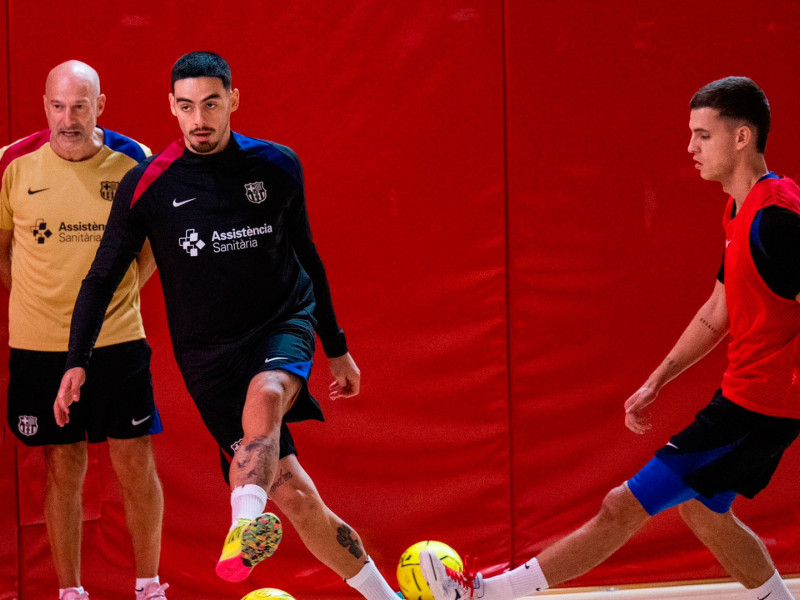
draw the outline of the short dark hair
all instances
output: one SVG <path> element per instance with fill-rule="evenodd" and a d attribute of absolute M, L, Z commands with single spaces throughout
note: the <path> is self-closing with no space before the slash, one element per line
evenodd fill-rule
<path fill-rule="evenodd" d="M 176 81 L 189 78 L 207 77 L 218 78 L 221 80 L 226 90 L 231 90 L 231 70 L 229 65 L 222 57 L 215 53 L 204 51 L 196 51 L 184 55 L 179 58 L 172 67 L 171 76 L 171 84 L 174 92 L 174 86 Z"/>
<path fill-rule="evenodd" d="M 756 129 L 756 143 L 758 152 L 765 153 L 771 121 L 769 103 L 762 89 L 751 78 L 736 76 L 731 76 L 711 82 L 696 92 L 690 102 L 690 109 L 711 108 L 718 110 L 721 117 L 733 120 L 743 120 Z"/>

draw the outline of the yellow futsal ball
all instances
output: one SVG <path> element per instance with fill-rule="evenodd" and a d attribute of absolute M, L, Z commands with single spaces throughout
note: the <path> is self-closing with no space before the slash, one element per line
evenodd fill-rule
<path fill-rule="evenodd" d="M 295 600 L 293 596 L 282 590 L 273 588 L 262 588 L 249 593 L 241 600 L 260 600 L 264 599 L 287 600 Z"/>
<path fill-rule="evenodd" d="M 442 542 L 434 541 L 421 541 L 408 548 L 401 556 L 397 569 L 397 579 L 404 598 L 408 600 L 434 600 L 421 572 L 419 555 L 422 550 L 433 551 L 440 560 L 447 566 L 459 572 L 463 571 L 463 561 L 455 550 Z"/>

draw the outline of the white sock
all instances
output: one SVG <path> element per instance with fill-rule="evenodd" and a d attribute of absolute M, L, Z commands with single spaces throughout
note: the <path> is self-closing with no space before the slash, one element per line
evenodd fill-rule
<path fill-rule="evenodd" d="M 762 600 L 769 597 L 769 600 L 794 600 L 794 598 L 788 589 L 777 570 L 776 570 L 772 577 L 761 586 L 755 589 L 749 591 L 753 593 L 753 599 Z"/>
<path fill-rule="evenodd" d="M 268 499 L 266 491 L 258 485 L 250 484 L 234 488 L 231 493 L 232 523 L 231 527 L 235 527 L 238 523 L 238 518 L 245 518 L 248 520 L 253 520 L 264 512 Z"/>
<path fill-rule="evenodd" d="M 485 591 L 482 597 L 486 600 L 513 600 L 532 595 L 537 592 L 547 590 L 549 586 L 536 558 L 535 558 L 507 573 L 484 580 Z"/>
<path fill-rule="evenodd" d="M 135 591 L 140 592 L 144 590 L 149 583 L 153 583 L 160 584 L 159 577 L 157 574 L 155 577 L 149 578 L 136 578 Z"/>
<path fill-rule="evenodd" d="M 60 587 L 59 592 L 59 599 L 61 599 L 66 592 L 70 590 L 74 590 L 81 594 L 85 592 L 84 588 L 81 586 L 77 586 L 79 587 L 70 587 L 61 589 Z"/>
<path fill-rule="evenodd" d="M 367 557 L 367 561 L 359 573 L 352 577 L 344 581 L 352 587 L 368 600 L 398 600 L 398 597 L 385 580 L 369 557 Z"/>

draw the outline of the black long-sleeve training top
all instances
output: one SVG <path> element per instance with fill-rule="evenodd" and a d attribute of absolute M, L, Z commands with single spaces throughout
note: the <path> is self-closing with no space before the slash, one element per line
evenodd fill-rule
<path fill-rule="evenodd" d="M 181 351 L 234 343 L 298 313 L 306 312 L 316 318 L 316 329 L 328 357 L 340 356 L 348 352 L 344 334 L 337 324 L 324 267 L 312 239 L 306 207 L 302 169 L 296 154 L 290 148 L 232 132 L 229 145 L 220 153 L 200 156 L 186 149 L 182 138 L 132 169 L 120 183 L 97 255 L 80 291 L 73 314 L 67 368 L 87 365 L 111 296 L 147 237 L 150 241 L 162 282 L 169 328 L 179 365 Z"/>

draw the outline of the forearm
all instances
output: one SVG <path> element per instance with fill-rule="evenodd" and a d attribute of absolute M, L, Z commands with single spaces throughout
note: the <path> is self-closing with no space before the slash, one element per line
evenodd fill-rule
<path fill-rule="evenodd" d="M 91 271 L 88 277 L 84 280 L 77 298 L 72 317 L 68 350 L 68 357 L 65 369 L 76 367 L 87 367 L 92 351 L 105 319 L 105 313 L 116 289 L 116 285 L 102 282 L 92 278 Z"/>
<path fill-rule="evenodd" d="M 312 239 L 306 215 L 302 212 L 296 223 L 291 236 L 294 241 L 293 247 L 302 267 L 309 276 L 313 284 L 315 304 L 314 316 L 317 322 L 316 331 L 322 342 L 326 357 L 339 357 L 344 355 L 348 352 L 347 343 L 343 332 L 340 328 L 334 311 L 330 288 L 326 272 L 321 258 Z"/>
<path fill-rule="evenodd" d="M 648 383 L 657 390 L 661 388 L 704 357 L 719 344 L 722 339 L 727 335 L 729 327 L 727 308 L 725 303 L 724 288 L 721 283 L 717 282 L 717 287 L 711 297 L 699 310 L 665 358 L 648 379 Z"/>
<path fill-rule="evenodd" d="M 344 333 L 339 327 L 333 307 L 330 288 L 321 260 L 317 256 L 316 260 L 309 261 L 303 265 L 309 273 L 314 287 L 315 305 L 314 315 L 317 322 L 316 330 L 322 342 L 326 357 L 339 357 L 345 355 L 348 351 L 346 339 Z M 312 264 L 311 268 L 307 267 L 308 262 Z"/>

